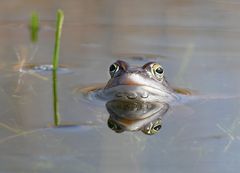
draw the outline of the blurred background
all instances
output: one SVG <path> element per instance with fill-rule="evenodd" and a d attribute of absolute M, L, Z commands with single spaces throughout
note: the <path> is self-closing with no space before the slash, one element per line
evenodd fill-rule
<path fill-rule="evenodd" d="M 240 41 L 240 2 L 236 0 L 136 0 L 81 0 L 57 1 L 3 0 L 0 6 L 0 150 L 0 172 L 73 172 L 115 172 L 135 172 L 190 173 L 194 172 L 223 173 L 235 173 L 239 169 L 240 157 L 238 153 L 239 149 L 240 131 L 239 91 Z M 86 100 L 76 89 L 86 86 L 93 86 L 97 83 L 105 83 L 109 79 L 108 68 L 113 62 L 122 57 L 134 64 L 143 64 L 151 60 L 159 61 L 164 68 L 169 83 L 173 86 L 191 89 L 204 98 L 172 107 L 163 118 L 163 127 L 158 135 L 148 136 L 140 132 L 126 132 L 117 134 L 107 127 L 108 114 L 104 106 L 97 106 Z M 63 9 L 65 16 L 61 44 L 60 63 L 67 66 L 70 72 L 66 74 L 59 74 L 58 82 L 60 111 L 62 122 L 78 124 L 78 126 L 69 128 L 50 128 L 53 123 L 52 112 L 52 88 L 51 73 L 40 74 L 20 69 L 25 64 L 50 64 L 54 46 L 56 10 Z M 40 21 L 39 39 L 37 43 L 32 43 L 30 38 L 29 25 L 30 17 L 33 11 L 38 13 Z M 145 57 L 141 59 L 125 58 L 136 55 Z"/>

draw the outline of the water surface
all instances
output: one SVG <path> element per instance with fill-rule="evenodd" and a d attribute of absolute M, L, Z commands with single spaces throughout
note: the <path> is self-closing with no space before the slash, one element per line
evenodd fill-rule
<path fill-rule="evenodd" d="M 0 117 L 0 172 L 105 172 L 161 172 L 166 173 L 185 172 L 236 172 L 239 168 L 240 157 L 238 153 L 240 140 L 239 84 L 240 48 L 239 2 L 234 0 L 228 1 L 216 1 L 212 0 L 196 1 L 192 0 L 160 1 L 151 0 L 147 1 L 95 1 L 42 1 L 38 3 L 22 0 L 14 3 L 8 2 L 2 3 L 0 9 L 0 101 L 1 108 Z M 147 136 L 140 132 L 126 132 L 118 134 L 107 127 L 108 114 L 104 106 L 95 106 L 85 101 L 73 90 L 79 87 L 105 82 L 109 79 L 108 70 L 109 65 L 120 57 L 128 55 L 144 55 L 146 59 L 129 59 L 130 62 L 143 64 L 150 59 L 154 59 L 160 62 L 164 68 L 169 83 L 174 86 L 188 88 L 193 90 L 200 95 L 210 96 L 211 99 L 198 100 L 171 108 L 163 118 L 163 126 L 159 134 L 152 136 Z M 52 128 L 52 106 L 51 73 L 44 74 L 23 72 L 15 68 L 17 64 L 47 64 L 51 62 L 54 37 L 54 24 L 55 12 L 57 8 L 62 8 L 65 14 L 60 63 L 68 66 L 72 73 L 59 74 L 59 86 L 60 110 L 62 122 L 69 124 L 73 123 L 79 126 L 64 128 Z M 38 44 L 33 45 L 30 41 L 27 22 L 32 10 L 37 10 L 42 20 Z"/>

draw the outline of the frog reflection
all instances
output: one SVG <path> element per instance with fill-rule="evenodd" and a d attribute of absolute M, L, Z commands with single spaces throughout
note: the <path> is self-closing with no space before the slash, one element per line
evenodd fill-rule
<path fill-rule="evenodd" d="M 113 100 L 109 101 L 106 103 L 106 107 L 110 115 L 108 121 L 108 127 L 118 133 L 120 133 L 126 131 L 141 131 L 146 134 L 148 135 L 152 135 L 158 133 L 162 126 L 162 118 L 163 116 L 167 111 L 169 107 L 168 104 L 159 102 L 145 102 L 138 100 L 124 100 L 126 99 L 121 100 L 117 99 L 119 100 Z"/>
<path fill-rule="evenodd" d="M 169 85 L 165 77 L 163 67 L 159 63 L 150 61 L 143 65 L 131 65 L 122 60 L 118 60 L 109 67 L 110 78 L 106 85 L 99 87 L 88 87 L 82 90 L 83 93 L 86 93 L 86 97 L 90 100 L 99 101 L 104 103 L 110 115 L 108 123 L 110 128 L 117 132 L 142 130 L 145 134 L 153 134 L 160 130 L 161 126 L 161 118 L 168 111 L 169 106 L 173 106 L 186 101 L 191 92 L 185 89 L 173 88 Z"/>

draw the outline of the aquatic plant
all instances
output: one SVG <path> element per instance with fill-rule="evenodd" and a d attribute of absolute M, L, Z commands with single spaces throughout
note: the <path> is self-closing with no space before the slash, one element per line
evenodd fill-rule
<path fill-rule="evenodd" d="M 53 83 L 52 81 L 53 97 L 53 104 L 54 120 L 54 124 L 55 126 L 59 126 L 60 124 L 59 104 L 58 100 L 57 83 L 57 73 L 59 62 L 60 41 L 61 37 L 62 27 L 64 19 L 64 15 L 63 11 L 59 9 L 57 12 L 56 30 L 55 33 L 55 43 L 53 55 L 52 62 L 53 68 L 52 75 Z"/>
<path fill-rule="evenodd" d="M 31 40 L 34 44 L 35 43 L 38 41 L 38 37 L 39 27 L 40 29 L 39 24 L 39 17 L 37 13 L 36 12 L 32 12 L 31 17 L 29 24 L 30 34 Z"/>

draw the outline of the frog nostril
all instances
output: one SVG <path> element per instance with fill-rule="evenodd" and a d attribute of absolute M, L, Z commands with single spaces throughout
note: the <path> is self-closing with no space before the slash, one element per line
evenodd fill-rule
<path fill-rule="evenodd" d="M 141 95 L 142 98 L 148 98 L 149 94 L 149 93 L 145 91 L 145 93 L 144 91 Z"/>
<path fill-rule="evenodd" d="M 136 99 L 137 98 L 137 94 L 135 93 L 128 93 L 127 98 L 132 99 Z"/>
<path fill-rule="evenodd" d="M 145 91 L 141 93 L 129 92 L 118 92 L 114 95 L 119 98 L 124 97 L 130 99 L 137 99 L 139 97 L 144 98 L 144 99 L 149 97 L 149 93 Z"/>
<path fill-rule="evenodd" d="M 139 96 L 138 95 L 137 93 L 129 92 L 119 92 L 115 94 L 115 96 L 121 98 L 121 97 L 125 97 L 129 99 L 135 99 Z"/>

